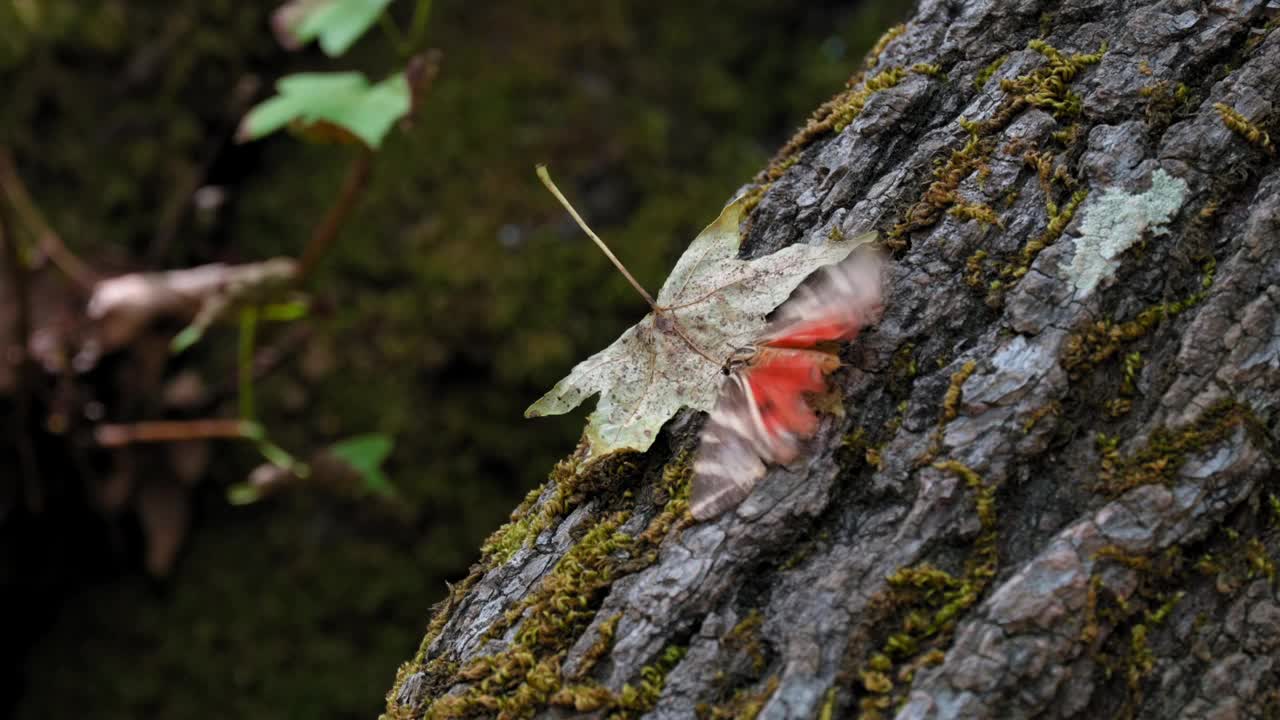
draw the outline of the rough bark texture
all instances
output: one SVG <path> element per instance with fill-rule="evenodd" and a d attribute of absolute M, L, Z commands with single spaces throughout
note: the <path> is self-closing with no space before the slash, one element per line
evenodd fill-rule
<path fill-rule="evenodd" d="M 772 471 L 738 510 L 702 525 L 687 520 L 688 459 L 701 418 L 685 412 L 649 453 L 585 462 L 568 458 L 486 546 L 484 559 L 438 610 L 419 654 L 403 667 L 387 700 L 390 717 L 609 715 L 659 717 L 1263 717 L 1280 712 L 1280 606 L 1272 557 L 1280 548 L 1276 421 L 1280 395 L 1280 170 L 1272 140 L 1280 113 L 1280 5 L 1259 0 L 1204 2 L 973 2 L 925 1 L 909 24 L 888 34 L 849 89 L 824 106 L 762 176 L 745 246 L 751 255 L 827 235 L 878 228 L 893 251 L 892 288 L 884 321 L 845 353 L 844 417 L 829 419 L 808 461 Z"/>

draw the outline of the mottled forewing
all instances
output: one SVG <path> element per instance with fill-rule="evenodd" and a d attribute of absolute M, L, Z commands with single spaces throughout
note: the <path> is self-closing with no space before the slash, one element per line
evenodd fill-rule
<path fill-rule="evenodd" d="M 883 291 L 885 264 L 882 255 L 869 244 L 874 234 L 857 238 L 853 244 L 858 248 L 842 261 L 822 268 L 797 288 L 794 294 L 777 309 L 758 343 L 784 347 L 810 347 L 820 342 L 853 340 L 861 329 L 878 321 L 883 311 Z"/>
<path fill-rule="evenodd" d="M 695 461 L 690 506 L 693 517 L 699 521 L 713 518 L 741 503 L 765 472 L 765 465 L 758 453 L 759 443 L 755 437 L 764 431 L 756 425 L 753 403 L 748 387 L 740 375 L 735 373 L 724 380 L 717 403 L 702 432 Z"/>

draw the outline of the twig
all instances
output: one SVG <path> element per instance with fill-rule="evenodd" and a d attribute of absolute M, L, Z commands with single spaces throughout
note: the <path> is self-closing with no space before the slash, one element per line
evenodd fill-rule
<path fill-rule="evenodd" d="M 371 148 L 361 147 L 356 158 L 352 162 L 335 201 L 313 233 L 302 253 L 299 263 L 298 283 L 303 282 L 332 247 L 343 225 L 366 188 L 374 154 Z M 405 119 L 411 118 L 421 105 L 421 99 L 433 83 L 439 68 L 441 53 L 436 49 L 410 59 L 411 108 Z"/>
<path fill-rule="evenodd" d="M 425 33 L 432 5 L 432 0 L 418 0 L 411 21 L 408 40 L 409 50 L 416 50 L 425 38 Z"/>
<path fill-rule="evenodd" d="M 148 421 L 129 424 L 100 424 L 94 431 L 95 440 L 102 447 L 114 448 L 139 443 L 157 443 L 207 439 L 256 439 L 255 423 L 234 419 L 201 419 L 181 421 Z"/>
<path fill-rule="evenodd" d="M 25 496 L 29 510 L 35 514 L 43 506 L 38 460 L 28 425 L 32 406 L 31 394 L 34 365 L 29 348 L 31 329 L 31 309 L 28 268 L 22 257 L 9 221 L 9 208 L 0 202 L 0 242 L 4 247 L 10 278 L 13 287 L 16 313 L 14 340 L 20 352 L 19 374 L 15 409 L 16 421 L 16 443 L 21 465 L 21 472 L 26 488 Z"/>
<path fill-rule="evenodd" d="M 570 214 L 584 232 L 589 236 L 655 312 L 660 315 L 663 311 L 656 303 L 652 296 L 645 290 L 611 251 L 605 243 L 594 233 L 560 191 L 551 179 L 545 165 L 540 164 L 535 167 L 538 177 L 547 188 Z"/>
<path fill-rule="evenodd" d="M 343 224 L 366 187 L 372 163 L 373 151 L 366 147 L 361 147 L 349 168 L 337 198 L 311 236 L 301 256 L 297 279 L 300 283 L 308 276 L 334 243 Z"/>
<path fill-rule="evenodd" d="M 253 421 L 255 413 L 254 390 L 254 373 L 253 369 L 255 338 L 258 315 L 257 306 L 248 306 L 241 311 L 239 334 L 238 361 L 239 412 L 242 420 Z"/>
<path fill-rule="evenodd" d="M 20 215 L 28 230 L 38 238 L 38 246 L 56 267 L 62 272 L 81 290 L 87 294 L 91 292 L 99 277 L 69 249 L 47 222 L 31 198 L 17 172 L 8 149 L 0 146 L 0 191 Z M 13 237 L 10 227 L 6 237 Z"/>

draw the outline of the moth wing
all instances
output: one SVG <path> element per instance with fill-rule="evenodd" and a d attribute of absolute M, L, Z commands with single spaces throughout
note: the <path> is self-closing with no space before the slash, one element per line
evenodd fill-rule
<path fill-rule="evenodd" d="M 754 419 L 759 417 L 747 385 L 737 373 L 725 380 L 717 404 L 703 429 L 694 463 L 694 475 L 691 492 L 690 509 L 694 518 L 700 521 L 709 520 L 740 504 L 766 471 L 760 455 L 762 429 Z"/>
<path fill-rule="evenodd" d="M 807 402 L 807 394 L 823 393 L 827 387 L 825 376 L 839 366 L 839 359 L 832 354 L 813 350 L 764 347 L 742 372 L 752 401 L 752 423 L 759 446 L 758 454 L 768 461 L 783 464 L 791 462 L 799 453 L 801 439 L 811 437 L 818 425 L 818 418 Z"/>
<path fill-rule="evenodd" d="M 775 311 L 774 316 L 761 339 L 761 344 L 776 347 L 806 348 L 822 342 L 853 340 L 862 328 L 878 321 L 883 311 L 884 260 L 881 254 L 872 248 L 863 246 L 839 263 L 821 268 Z"/>

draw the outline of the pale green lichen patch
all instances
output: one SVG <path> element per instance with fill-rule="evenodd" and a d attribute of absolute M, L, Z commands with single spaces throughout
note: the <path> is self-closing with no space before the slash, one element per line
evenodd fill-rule
<path fill-rule="evenodd" d="M 1159 235 L 1167 233 L 1166 225 L 1181 208 L 1187 192 L 1187 183 L 1157 168 L 1152 176 L 1150 190 L 1135 195 L 1115 188 L 1109 190 L 1087 209 L 1081 227 L 1081 235 L 1075 241 L 1075 256 L 1065 272 L 1066 279 L 1072 282 L 1079 296 L 1090 294 L 1103 280 L 1112 276 L 1119 264 L 1118 257 L 1147 234 Z"/>

